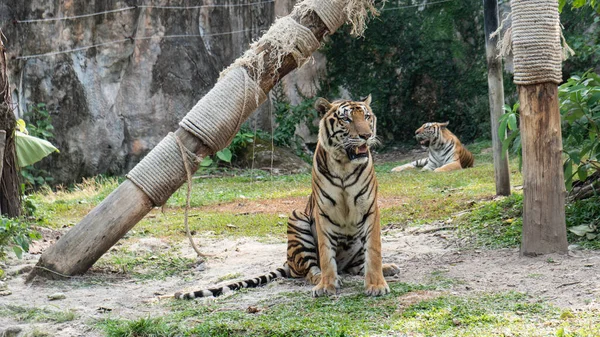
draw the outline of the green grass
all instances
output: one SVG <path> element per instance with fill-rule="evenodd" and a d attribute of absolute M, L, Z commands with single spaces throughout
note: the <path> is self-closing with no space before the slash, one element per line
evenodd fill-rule
<path fill-rule="evenodd" d="M 145 252 L 133 252 L 126 249 L 122 248 L 105 255 L 99 259 L 94 266 L 95 268 L 113 273 L 126 274 L 139 279 L 164 279 L 170 276 L 177 275 L 181 276 L 193 269 L 197 262 L 196 260 L 176 255 L 175 252 L 157 253 Z"/>
<path fill-rule="evenodd" d="M 413 304 L 404 304 L 402 295 L 432 288 L 427 286 L 398 283 L 391 283 L 392 293 L 388 296 L 373 298 L 363 296 L 360 291 L 361 285 L 355 284 L 355 293 L 331 298 L 313 298 L 303 293 L 281 293 L 257 304 L 258 313 L 252 313 L 235 306 L 235 297 L 210 305 L 194 301 L 189 302 L 173 301 L 170 306 L 170 314 L 158 317 L 133 320 L 107 319 L 97 323 L 109 336 L 316 336 L 382 336 L 406 334 L 412 336 L 498 336 L 511 331 L 519 336 L 555 336 L 562 330 L 564 336 L 594 336 L 600 326 L 600 316 L 584 312 L 565 312 L 520 293 L 510 292 L 506 293 L 460 296 L 441 293 Z"/>
<path fill-rule="evenodd" d="M 521 193 L 515 193 L 510 196 L 496 201 L 485 202 L 477 209 L 459 219 L 458 235 L 464 238 L 468 238 L 472 247 L 482 247 L 492 249 L 500 248 L 515 247 L 520 244 L 522 232 L 522 210 L 523 198 Z"/>
<path fill-rule="evenodd" d="M 25 322 L 50 322 L 61 323 L 71 321 L 77 318 L 77 314 L 71 310 L 63 310 L 56 306 L 51 306 L 43 308 L 25 307 L 7 304 L 7 305 L 0 306 L 0 316 L 11 317 L 18 321 Z"/>
<path fill-rule="evenodd" d="M 417 332 L 425 336 L 504 336 L 508 335 L 525 336 L 555 336 L 560 329 L 571 331 L 579 331 L 578 336 L 595 336 L 600 326 L 600 318 L 584 313 L 573 314 L 567 319 L 559 309 L 532 299 L 521 293 L 509 292 L 508 293 L 488 294 L 477 296 L 443 296 L 413 305 L 403 312 L 397 324 L 393 325 L 393 329 L 397 331 Z"/>
<path fill-rule="evenodd" d="M 170 307 L 171 314 L 154 319 L 155 327 L 169 328 L 164 335 L 206 336 L 355 336 L 357 331 L 383 332 L 389 330 L 392 322 L 390 319 L 399 307 L 397 297 L 411 291 L 430 289 L 428 286 L 391 283 L 392 294 L 380 298 L 365 297 L 362 293 L 362 281 L 343 285 L 346 293 L 351 287 L 354 293 L 333 298 L 312 298 L 309 293 L 279 293 L 256 305 L 261 311 L 255 314 L 247 313 L 245 308 L 230 309 L 235 300 L 235 296 L 217 304 L 207 305 L 197 301 L 172 301 Z M 100 323 L 100 327 L 110 336 L 129 336 L 127 332 L 147 321 L 147 319 L 139 320 L 107 320 Z M 135 336 L 150 336 L 148 332 L 139 333 Z"/>
<path fill-rule="evenodd" d="M 233 237 L 253 237 L 272 238 L 278 241 L 284 240 L 287 223 L 287 218 L 282 218 L 277 214 L 265 214 L 261 213 L 253 214 L 237 215 L 232 213 L 208 212 L 200 212 L 196 210 L 190 211 L 189 222 L 190 231 L 218 237 L 224 236 Z M 137 236 L 166 236 L 176 238 L 180 238 L 185 236 L 183 209 L 168 209 L 164 214 L 159 212 L 152 212 L 153 216 L 147 217 L 138 223 L 132 235 Z"/>
<path fill-rule="evenodd" d="M 190 203 L 192 207 L 203 206 L 220 203 L 225 203 L 243 200 L 272 199 L 277 199 L 289 197 L 303 197 L 309 195 L 311 186 L 310 182 L 311 178 L 310 174 L 302 174 L 271 176 L 267 173 L 260 171 L 248 171 L 239 176 L 195 180 L 193 186 L 193 192 Z M 173 194 L 167 203 L 167 207 L 181 207 L 185 205 L 187 189 L 185 185 Z"/>
<path fill-rule="evenodd" d="M 417 226 L 454 217 L 458 213 L 467 209 L 476 209 L 469 215 L 458 220 L 461 235 L 469 236 L 474 246 L 491 248 L 516 247 L 520 241 L 522 220 L 519 208 L 522 204 L 520 191 L 505 200 L 488 202 L 495 194 L 494 170 L 490 151 L 482 151 L 490 146 L 489 140 L 468 145 L 476 159 L 474 168 L 440 174 L 412 171 L 397 173 L 388 172 L 399 162 L 378 164 L 376 168 L 378 179 L 380 200 L 386 201 L 381 208 L 382 227 L 392 224 L 403 226 Z M 252 237 L 278 241 L 285 240 L 286 220 L 277 214 L 264 213 L 240 215 L 197 208 L 211 205 L 259 200 L 304 197 L 310 195 L 310 174 L 272 176 L 261 171 L 231 171 L 238 176 L 194 179 L 189 222 L 191 231 L 217 237 Z M 74 225 L 118 185 L 120 180 L 100 177 L 96 179 L 89 179 L 67 191 L 52 192 L 48 191 L 40 192 L 30 198 L 37 207 L 36 217 L 41 224 L 56 228 Z M 171 197 L 162 211 L 155 210 L 143 219 L 129 235 L 135 237 L 149 236 L 164 237 L 180 240 L 184 237 L 183 219 L 186 191 L 185 185 Z M 600 224 L 600 198 L 593 199 L 567 206 L 567 223 L 570 227 L 585 223 Z M 600 249 L 600 236 L 594 240 L 585 240 L 569 232 L 569 241 L 579 243 L 583 248 Z M 511 186 L 520 185 L 522 177 L 518 171 L 516 160 L 511 160 Z"/>

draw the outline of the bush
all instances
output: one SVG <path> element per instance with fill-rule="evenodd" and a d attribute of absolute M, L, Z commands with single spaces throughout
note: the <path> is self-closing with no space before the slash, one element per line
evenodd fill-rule
<path fill-rule="evenodd" d="M 23 253 L 28 251 L 31 240 L 39 238 L 40 236 L 38 232 L 31 230 L 27 224 L 16 219 L 11 219 L 3 217 L 0 217 L 0 259 L 4 259 L 6 256 L 6 249 L 12 249 L 18 258 L 21 258 Z"/>
<path fill-rule="evenodd" d="M 565 212 L 567 225 L 569 242 L 577 242 L 586 248 L 599 249 L 600 247 L 600 196 L 596 196 L 584 200 L 580 200 L 567 204 Z"/>
<path fill-rule="evenodd" d="M 573 76 L 565 83 L 559 87 L 559 93 L 562 121 L 563 145 L 567 158 L 564 165 L 565 178 L 567 189 L 571 188 L 573 179 L 576 175 L 582 182 L 586 179 L 591 170 L 600 170 L 600 76 L 592 72 L 587 72 L 580 76 Z"/>

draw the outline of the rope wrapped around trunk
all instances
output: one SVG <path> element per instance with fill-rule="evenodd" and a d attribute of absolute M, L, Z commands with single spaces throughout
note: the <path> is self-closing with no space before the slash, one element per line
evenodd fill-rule
<path fill-rule="evenodd" d="M 561 47 L 561 32 L 557 0 L 513 0 L 511 4 L 512 10 L 512 50 L 514 57 L 514 82 L 519 85 L 528 85 L 549 82 L 553 82 L 558 84 L 562 82 L 562 67 L 563 53 Z"/>
<path fill-rule="evenodd" d="M 184 182 L 187 177 L 182 155 L 182 149 L 185 150 L 188 165 L 195 171 L 199 162 L 199 158 L 193 153 L 178 144 L 178 140 L 174 133 L 170 133 L 129 172 L 126 177 L 146 193 L 155 205 L 160 206 L 164 204 L 175 190 Z"/>
<path fill-rule="evenodd" d="M 238 67 L 232 69 L 222 78 L 216 84 L 188 113 L 178 125 L 198 138 L 215 152 L 227 147 L 243 123 L 256 108 L 268 98 L 255 81 L 251 79 L 244 68 Z"/>

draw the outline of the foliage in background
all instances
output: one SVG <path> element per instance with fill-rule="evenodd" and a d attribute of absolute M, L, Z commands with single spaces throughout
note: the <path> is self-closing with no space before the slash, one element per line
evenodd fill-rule
<path fill-rule="evenodd" d="M 26 127 L 26 123 L 22 118 L 17 121 L 17 128 L 15 131 L 16 150 L 18 163 L 19 168 L 32 165 L 54 152 L 60 152 L 53 144 L 46 140 L 28 134 L 28 131 Z"/>
<path fill-rule="evenodd" d="M 318 113 L 314 107 L 315 98 L 310 99 L 303 97 L 303 101 L 297 105 L 290 104 L 283 91 L 283 88 L 279 85 L 273 89 L 274 98 L 273 102 L 274 110 L 274 114 L 276 126 L 273 131 L 273 141 L 275 145 L 290 147 L 295 150 L 297 155 L 302 155 L 304 140 L 295 133 L 297 125 L 303 125 L 307 126 L 310 132 L 316 134 L 318 131 L 318 126 L 313 125 L 313 121 L 319 117 Z"/>
<path fill-rule="evenodd" d="M 26 123 L 28 134 L 35 137 L 49 141 L 54 139 L 54 129 L 51 116 L 44 103 L 39 103 L 28 106 L 28 110 L 24 115 L 24 119 Z M 25 191 L 30 191 L 50 183 L 54 180 L 47 171 L 42 169 L 37 168 L 35 164 L 21 168 L 20 172 L 23 179 L 22 190 Z"/>
<path fill-rule="evenodd" d="M 559 96 L 562 120 L 563 144 L 564 151 L 567 156 L 564 166 L 566 185 L 569 190 L 575 175 L 582 181 L 586 179 L 591 170 L 600 170 L 600 130 L 600 76 L 592 72 L 587 72 L 581 76 L 573 76 L 565 83 L 559 87 Z"/>
<path fill-rule="evenodd" d="M 561 8 L 560 20 L 564 28 L 563 33 L 568 44 L 576 52 L 563 63 L 563 78 L 566 79 L 574 75 L 580 75 L 592 67 L 597 73 L 600 72 L 600 1 L 572 0 L 560 0 Z"/>
<path fill-rule="evenodd" d="M 600 1 L 596 0 L 558 0 L 559 8 L 559 12 L 562 12 L 567 4 L 569 4 L 572 9 L 582 8 L 583 7 L 587 5 L 600 14 Z"/>
<path fill-rule="evenodd" d="M 356 39 L 349 35 L 347 27 L 331 37 L 331 42 L 326 45 L 325 52 L 328 62 L 328 77 L 322 85 L 324 97 L 339 97 L 344 87 L 354 99 L 372 93 L 373 99 L 373 108 L 378 117 L 378 133 L 384 143 L 413 140 L 414 130 L 425 122 L 434 121 L 450 121 L 450 129 L 466 142 L 482 137 L 490 138 L 487 77 L 483 25 L 482 2 L 475 0 L 445 2 L 405 8 L 415 2 L 388 1 L 385 6 L 391 10 L 383 10 L 380 16 L 370 22 L 364 38 Z M 508 80 L 504 87 L 508 98 L 514 90 L 514 85 Z"/>

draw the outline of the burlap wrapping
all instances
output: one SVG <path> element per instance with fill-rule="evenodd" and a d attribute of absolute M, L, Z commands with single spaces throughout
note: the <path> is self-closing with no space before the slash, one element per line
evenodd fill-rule
<path fill-rule="evenodd" d="M 239 67 L 243 67 L 252 70 L 254 80 L 257 81 L 263 76 L 266 71 L 264 61 L 265 57 L 275 61 L 275 66 L 271 71 L 275 72 L 268 75 L 276 77 L 276 72 L 281 66 L 285 56 L 290 55 L 294 58 L 298 67 L 302 66 L 320 46 L 319 42 L 310 29 L 303 26 L 290 17 L 286 16 L 277 20 L 263 36 L 257 41 L 250 45 L 250 49 L 246 52 L 220 74 L 220 78 L 224 77 L 231 70 Z"/>
<path fill-rule="evenodd" d="M 347 22 L 352 25 L 351 32 L 352 36 L 362 36 L 366 27 L 369 12 L 374 15 L 378 15 L 378 11 L 374 6 L 373 0 L 306 0 L 297 4 L 294 9 L 303 15 L 310 10 L 315 12 L 328 28 L 330 35 L 334 32 L 343 24 Z"/>
<path fill-rule="evenodd" d="M 164 204 L 175 190 L 185 181 L 187 175 L 179 146 L 174 133 L 169 133 L 150 153 L 127 174 L 127 178 L 145 192 L 155 205 L 159 206 Z M 186 159 L 194 172 L 197 168 L 199 158 L 192 152 L 186 150 Z"/>

